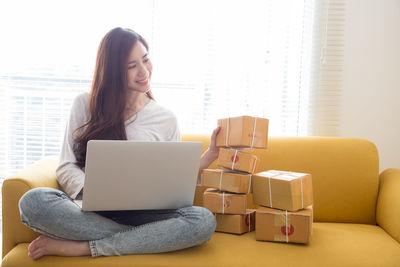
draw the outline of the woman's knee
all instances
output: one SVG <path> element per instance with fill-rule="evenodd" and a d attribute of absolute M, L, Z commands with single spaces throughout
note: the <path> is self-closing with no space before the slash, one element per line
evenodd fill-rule
<path fill-rule="evenodd" d="M 207 209 L 203 207 L 194 206 L 189 208 L 191 210 L 187 213 L 189 213 L 194 217 L 192 218 L 196 218 L 197 224 L 196 230 L 195 230 L 193 234 L 196 235 L 198 240 L 201 240 L 201 243 L 208 241 L 211 237 L 215 231 L 216 227 L 216 220 L 214 214 L 212 213 Z"/>
<path fill-rule="evenodd" d="M 205 232 L 206 240 L 209 240 L 214 233 L 216 228 L 216 220 L 215 216 L 212 212 L 205 208 L 202 208 L 202 210 L 204 218 Z"/>
<path fill-rule="evenodd" d="M 41 188 L 35 188 L 28 191 L 23 195 L 19 201 L 19 207 L 21 219 L 25 220 L 32 219 L 42 214 L 47 205 L 48 201 L 55 197 L 61 193 L 61 191 L 51 188 L 39 187 Z"/>

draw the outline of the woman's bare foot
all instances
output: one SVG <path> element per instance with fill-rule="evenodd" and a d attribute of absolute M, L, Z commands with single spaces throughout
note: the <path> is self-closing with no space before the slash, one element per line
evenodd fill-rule
<path fill-rule="evenodd" d="M 84 256 L 91 255 L 90 247 L 89 246 L 89 242 L 85 241 L 76 241 L 62 240 L 54 239 L 44 235 L 42 235 L 37 238 L 31 242 L 28 248 L 28 255 L 31 259 L 35 260 L 40 258 L 45 255 L 66 256 Z"/>

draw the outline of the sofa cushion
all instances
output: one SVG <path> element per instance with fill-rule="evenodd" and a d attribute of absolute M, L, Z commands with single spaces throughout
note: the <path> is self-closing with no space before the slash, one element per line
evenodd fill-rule
<path fill-rule="evenodd" d="M 363 266 L 399 266 L 400 260 L 400 244 L 393 239 L 383 230 L 379 226 L 360 224 L 326 223 L 314 223 L 314 230 L 310 244 L 306 245 L 256 241 L 254 232 L 242 235 L 235 235 L 219 233 L 215 233 L 210 241 L 203 245 L 185 250 L 170 253 L 146 255 L 134 255 L 119 257 L 102 257 L 94 259 L 87 257 L 71 257 L 71 258 L 47 256 L 35 262 L 31 261 L 27 256 L 27 243 L 19 244 L 10 251 L 3 260 L 2 267 L 39 266 L 47 267 L 80 266 L 177 266 L 276 266 L 282 267 L 287 266 Z"/>

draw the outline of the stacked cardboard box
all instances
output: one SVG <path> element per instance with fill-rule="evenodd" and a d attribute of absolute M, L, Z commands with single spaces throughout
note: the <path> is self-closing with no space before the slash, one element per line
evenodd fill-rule
<path fill-rule="evenodd" d="M 241 234 L 247 232 L 253 231 L 255 226 L 255 210 L 247 209 L 247 196 L 252 190 L 252 176 L 256 170 L 258 165 L 257 156 L 242 151 L 243 149 L 262 148 L 266 148 L 268 135 L 268 120 L 263 118 L 258 118 L 247 116 L 240 117 L 228 118 L 219 120 L 218 124 L 221 128 L 216 140 L 216 145 L 221 147 L 217 164 L 223 169 L 207 169 L 202 171 L 202 185 L 210 188 L 205 191 L 203 197 L 203 206 L 207 208 L 212 212 L 216 214 L 217 226 L 216 231 L 230 233 Z"/>
<path fill-rule="evenodd" d="M 312 205 L 313 201 L 312 184 L 312 179 L 310 174 L 271 170 L 258 173 L 253 176 L 253 203 L 263 206 L 256 210 L 256 240 L 299 243 L 309 243 L 312 231 L 313 214 Z"/>
<path fill-rule="evenodd" d="M 269 120 L 264 118 L 260 118 L 247 116 L 242 116 L 238 117 L 234 117 L 222 119 L 218 120 L 218 124 L 221 128 L 216 140 L 216 145 L 220 147 L 229 147 L 256 148 L 267 148 L 268 132 L 268 128 Z"/>
<path fill-rule="evenodd" d="M 254 173 L 259 163 L 256 156 L 246 152 L 235 149 L 220 148 L 219 156 L 218 158 L 217 165 L 227 169 L 233 170 L 240 171 L 252 174 Z"/>
<path fill-rule="evenodd" d="M 248 209 L 246 214 L 215 214 L 216 218 L 217 225 L 216 230 L 217 232 L 221 232 L 237 234 L 242 234 L 248 232 L 255 231 L 255 210 Z"/>
<path fill-rule="evenodd" d="M 310 206 L 296 212 L 292 212 L 264 207 L 261 207 L 256 210 L 256 239 L 263 241 L 271 241 L 291 243 L 307 243 L 310 241 L 312 230 L 312 207 Z"/>
<path fill-rule="evenodd" d="M 268 130 L 268 119 L 245 116 L 229 118 L 219 120 L 218 124 L 221 128 L 216 140 L 216 145 L 221 147 L 217 164 L 224 169 L 207 169 L 202 171 L 202 186 L 212 187 L 204 192 L 203 199 L 203 206 L 216 214 L 217 224 L 216 231 L 240 234 L 254 230 L 254 220 L 255 222 L 256 240 L 301 243 L 308 243 L 312 234 L 313 211 L 311 206 L 313 202 L 312 193 L 312 182 L 310 174 L 271 170 L 254 174 L 259 163 L 256 156 L 242 151 L 243 149 L 262 148 L 267 148 Z M 255 219 L 253 210 L 247 209 L 247 196 L 251 191 L 253 195 L 253 202 L 261 206 L 255 212 Z"/>

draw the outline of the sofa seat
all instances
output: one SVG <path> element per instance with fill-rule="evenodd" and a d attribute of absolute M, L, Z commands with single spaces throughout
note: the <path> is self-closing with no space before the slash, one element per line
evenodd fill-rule
<path fill-rule="evenodd" d="M 312 239 L 309 245 L 255 241 L 255 232 L 239 235 L 219 233 L 215 233 L 210 241 L 203 245 L 181 251 L 171 253 L 151 255 L 135 255 L 123 257 L 101 257 L 93 259 L 89 257 L 66 258 L 62 257 L 44 257 L 40 261 L 34 262 L 28 258 L 27 253 L 28 242 L 19 244 L 10 251 L 3 260 L 2 267 L 41 266 L 45 267 L 82 266 L 117 266 L 229 266 L 353 266 L 386 266 L 399 266 L 400 258 L 400 244 L 386 233 L 380 226 L 361 224 L 329 223 L 314 223 Z"/>

